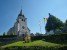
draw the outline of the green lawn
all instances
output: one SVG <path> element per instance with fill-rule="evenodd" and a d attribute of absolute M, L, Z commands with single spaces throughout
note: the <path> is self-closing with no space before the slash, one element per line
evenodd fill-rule
<path fill-rule="evenodd" d="M 64 45 L 52 43 L 43 41 L 41 40 L 36 40 L 38 41 L 34 41 L 29 43 L 23 43 L 23 41 L 20 41 L 13 43 L 2 46 L 3 48 L 6 47 L 19 46 L 42 46 L 55 47 L 59 47 Z"/>

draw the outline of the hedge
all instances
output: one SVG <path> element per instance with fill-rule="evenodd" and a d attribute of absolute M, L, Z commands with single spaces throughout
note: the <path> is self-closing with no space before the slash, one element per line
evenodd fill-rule
<path fill-rule="evenodd" d="M 40 40 L 44 39 L 46 41 L 56 43 L 67 43 L 67 34 L 55 34 L 51 35 L 41 36 L 32 36 L 31 39 L 32 41 L 36 40 Z"/>

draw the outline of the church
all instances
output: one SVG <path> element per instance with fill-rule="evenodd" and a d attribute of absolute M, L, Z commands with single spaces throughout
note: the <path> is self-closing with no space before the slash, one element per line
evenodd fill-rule
<path fill-rule="evenodd" d="M 21 13 L 19 13 L 15 23 L 14 22 L 14 26 L 8 30 L 7 35 L 11 35 L 11 33 L 14 33 L 14 35 L 21 36 L 25 35 L 26 34 L 30 36 L 30 30 L 27 26 L 27 19 L 22 12 L 22 8 L 20 12 Z"/>

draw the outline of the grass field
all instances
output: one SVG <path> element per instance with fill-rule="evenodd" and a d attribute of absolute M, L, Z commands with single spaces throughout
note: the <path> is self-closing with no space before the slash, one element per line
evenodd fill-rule
<path fill-rule="evenodd" d="M 9 44 L 2 46 L 2 48 L 15 46 L 42 46 L 55 47 L 60 47 L 64 45 L 52 43 L 43 41 L 41 40 L 36 40 L 38 41 L 34 41 L 29 43 L 23 43 L 23 41 L 20 41 Z"/>

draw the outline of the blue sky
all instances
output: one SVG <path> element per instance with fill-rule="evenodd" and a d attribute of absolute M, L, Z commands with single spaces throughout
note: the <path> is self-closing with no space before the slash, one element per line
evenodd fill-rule
<path fill-rule="evenodd" d="M 39 23 L 40 20 L 41 22 L 41 27 L 42 33 L 45 33 L 44 27 L 44 23 L 43 19 L 44 17 L 48 17 L 48 13 L 50 13 L 60 19 L 64 22 L 67 18 L 67 0 L 22 0 L 22 3 L 21 2 L 21 0 L 0 0 L 0 35 L 4 34 L 3 33 L 3 32 L 7 32 L 9 29 L 10 28 L 13 26 L 19 13 L 21 9 L 21 5 L 22 5 L 23 14 L 26 16 L 27 20 L 28 27 L 30 28 L 31 32 L 36 33 L 36 32 L 40 32 L 40 28 L 38 23 Z"/>

